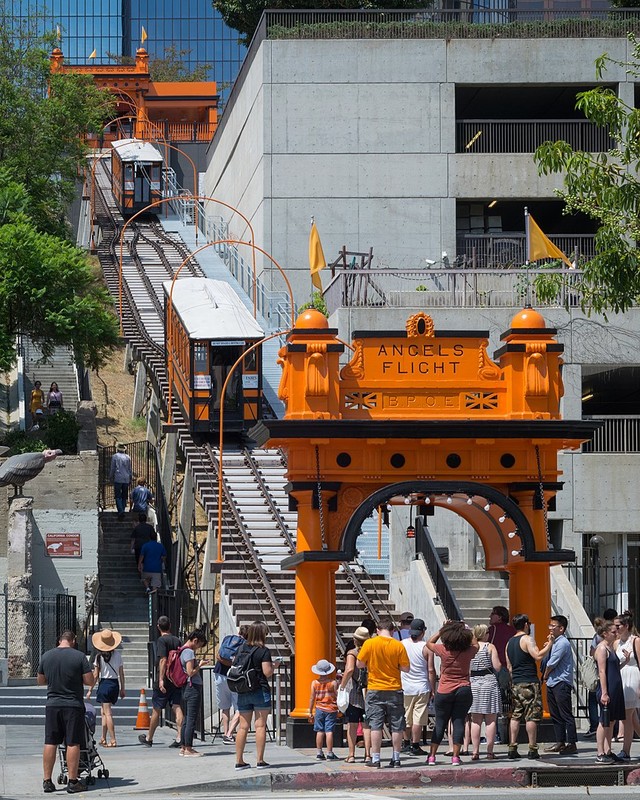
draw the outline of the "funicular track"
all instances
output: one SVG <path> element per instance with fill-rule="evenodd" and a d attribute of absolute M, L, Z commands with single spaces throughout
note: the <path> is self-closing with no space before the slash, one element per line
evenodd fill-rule
<path fill-rule="evenodd" d="M 294 652 L 294 574 L 279 569 L 281 559 L 295 550 L 295 522 L 287 518 L 285 493 L 265 479 L 264 458 L 279 465 L 275 472 L 284 475 L 285 463 L 282 453 L 228 445 L 224 452 L 223 509 L 223 581 L 237 622 L 244 622 L 263 617 L 271 631 L 271 644 L 277 655 L 285 658 Z M 102 160 L 96 170 L 95 216 L 102 235 L 97 250 L 107 287 L 114 298 L 118 312 L 122 291 L 122 331 L 134 357 L 143 362 L 165 409 L 168 388 L 164 349 L 162 282 L 171 279 L 190 252 L 179 236 L 166 233 L 157 221 L 136 221 L 126 227 L 122 259 L 122 287 L 120 283 L 120 235 L 124 222 L 110 192 L 110 173 Z M 338 600 L 338 620 L 337 647 L 339 653 L 344 653 L 344 643 L 364 616 L 378 616 L 388 610 L 388 592 L 382 578 L 369 575 L 358 566 L 344 564 L 336 576 L 336 593 Z M 178 443 L 210 523 L 209 531 L 216 532 L 218 510 L 218 449 L 212 446 L 195 443 L 174 401 L 173 419 L 177 426 Z M 270 530 L 267 544 L 258 545 L 260 524 L 242 506 L 241 500 L 227 478 L 227 466 L 239 463 L 241 485 L 246 486 L 245 494 L 258 498 L 265 508 Z M 204 275 L 194 258 L 189 259 L 178 278 Z M 370 583 L 366 591 L 360 575 Z"/>

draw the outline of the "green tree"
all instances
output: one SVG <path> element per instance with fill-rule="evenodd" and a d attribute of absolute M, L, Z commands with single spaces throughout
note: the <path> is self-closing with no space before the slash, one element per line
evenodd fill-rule
<path fill-rule="evenodd" d="M 68 233 L 65 211 L 75 192 L 78 174 L 86 151 L 83 136 L 87 130 L 99 130 L 114 104 L 109 93 L 96 87 L 91 76 L 74 74 L 50 74 L 50 54 L 54 40 L 49 36 L 38 36 L 32 26 L 16 23 L 0 5 L 0 164 L 11 179 L 23 185 L 30 199 L 29 215 L 40 230 L 60 235 Z"/>
<path fill-rule="evenodd" d="M 57 236 L 39 231 L 23 209 L 27 195 L 23 187 L 12 184 L 0 172 L 0 198 L 4 198 L 5 210 L 0 223 L 0 371 L 8 370 L 16 361 L 16 335 L 27 334 L 41 345 L 45 354 L 50 354 L 56 344 L 69 344 L 73 346 L 77 357 L 90 367 L 99 367 L 118 340 L 118 325 L 112 309 L 112 301 L 83 251 Z"/>
<path fill-rule="evenodd" d="M 227 25 L 241 33 L 240 41 L 244 44 L 248 45 L 258 25 L 262 12 L 266 9 L 274 9 L 326 10 L 345 9 L 364 10 L 380 8 L 385 9 L 405 9 L 428 8 L 433 6 L 432 0 L 340 0 L 319 0 L 313 4 L 306 0 L 212 0 L 213 5 L 220 13 Z"/>
<path fill-rule="evenodd" d="M 581 211 L 593 218 L 599 225 L 595 240 L 596 256 L 584 263 L 581 290 L 583 307 L 597 312 L 624 311 L 636 303 L 640 297 L 640 255 L 637 245 L 640 237 L 640 111 L 624 103 L 610 88 L 599 87 L 579 94 L 576 105 L 590 121 L 608 132 L 614 144 L 606 152 L 592 153 L 575 150 L 565 141 L 546 142 L 537 149 L 534 155 L 540 174 L 563 173 L 565 188 L 556 193 L 565 201 L 567 213 Z M 605 54 L 596 61 L 596 75 L 601 79 L 609 63 L 622 66 L 636 78 L 640 73 L 640 46 L 633 35 L 628 35 L 633 47 L 631 62 L 617 62 Z"/>

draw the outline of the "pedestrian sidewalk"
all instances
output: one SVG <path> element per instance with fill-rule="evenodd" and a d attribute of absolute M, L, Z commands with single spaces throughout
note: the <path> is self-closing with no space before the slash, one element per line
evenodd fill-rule
<path fill-rule="evenodd" d="M 174 736 L 170 728 L 162 728 L 157 731 L 152 749 L 138 743 L 139 732 L 119 725 L 116 717 L 117 748 L 98 748 L 109 774 L 108 780 L 97 778 L 86 794 L 121 796 L 151 792 L 161 797 L 176 791 L 182 794 L 206 793 L 224 796 L 254 791 L 260 794 L 273 791 L 293 790 L 299 792 L 336 789 L 381 789 L 399 786 L 473 786 L 515 788 L 531 785 L 531 769 L 539 775 L 555 773 L 562 777 L 561 785 L 597 785 L 597 780 L 607 768 L 595 765 L 595 744 L 591 741 L 579 741 L 579 755 L 563 758 L 549 754 L 534 762 L 524 758 L 514 762 L 506 759 L 506 746 L 497 746 L 495 761 L 482 760 L 475 762 L 464 756 L 462 767 L 452 767 L 443 745 L 436 767 L 426 767 L 424 757 L 403 757 L 401 768 L 370 769 L 362 763 L 362 750 L 358 751 L 358 763 L 316 761 L 315 750 L 298 751 L 267 742 L 266 757 L 271 769 L 235 771 L 235 749 L 222 744 L 222 737 L 194 745 L 204 756 L 199 759 L 182 759 L 177 749 L 168 748 Z M 43 731 L 33 726 L 0 726 L 0 796 L 7 798 L 33 797 L 42 793 L 41 754 Z M 640 749 L 629 766 L 624 766 L 628 783 L 640 784 Z M 251 737 L 245 755 L 247 761 L 255 765 L 255 748 Z M 391 754 L 387 747 L 382 752 L 382 763 L 385 768 Z M 577 782 L 567 783 L 567 773 L 574 773 Z M 346 748 L 335 750 L 342 760 L 346 755 Z M 54 784 L 60 771 L 57 765 L 53 777 Z"/>

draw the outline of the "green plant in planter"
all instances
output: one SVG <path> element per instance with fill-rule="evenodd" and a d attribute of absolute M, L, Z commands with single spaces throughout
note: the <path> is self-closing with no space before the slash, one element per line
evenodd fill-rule
<path fill-rule="evenodd" d="M 20 430 L 9 431 L 1 444 L 10 448 L 7 454 L 9 456 L 25 453 L 34 452 L 39 452 L 46 449 L 47 445 L 41 438 L 42 431 L 38 432 L 38 435 L 30 434 L 29 432 Z"/>
<path fill-rule="evenodd" d="M 307 303 L 300 306 L 298 310 L 298 314 L 302 313 L 303 311 L 311 308 L 317 310 L 326 316 L 328 316 L 328 309 L 324 297 L 320 291 L 313 291 L 312 300 Z"/>
<path fill-rule="evenodd" d="M 66 454 L 75 454 L 77 451 L 77 442 L 80 426 L 77 422 L 74 414 L 63 410 L 55 414 L 51 415 L 47 419 L 46 429 L 42 430 L 42 435 L 47 446 L 52 449 L 60 449 Z"/>

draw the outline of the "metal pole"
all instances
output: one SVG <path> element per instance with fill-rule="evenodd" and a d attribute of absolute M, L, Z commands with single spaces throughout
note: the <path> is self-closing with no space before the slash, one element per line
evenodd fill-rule
<path fill-rule="evenodd" d="M 43 586 L 39 585 L 38 590 L 38 606 L 39 628 L 39 641 L 38 645 L 39 651 L 39 658 L 41 659 L 44 651 L 42 646 L 43 642 L 44 629 L 43 612 L 43 596 L 42 587 Z"/>
<path fill-rule="evenodd" d="M 281 676 L 278 668 L 275 677 L 276 701 L 276 742 L 279 747 L 282 743 L 281 738 L 281 715 L 282 711 L 281 704 Z"/>

